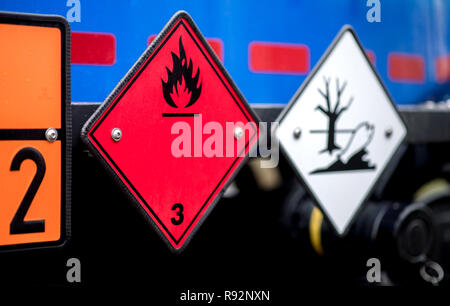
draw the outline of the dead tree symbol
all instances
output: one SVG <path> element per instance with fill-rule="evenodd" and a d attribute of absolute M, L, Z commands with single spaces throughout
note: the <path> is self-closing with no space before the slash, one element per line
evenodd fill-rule
<path fill-rule="evenodd" d="M 335 150 L 340 148 L 335 142 L 335 133 L 337 132 L 335 127 L 337 121 L 341 114 L 349 108 L 353 100 L 352 96 L 346 106 L 339 108 L 340 106 L 342 94 L 345 89 L 347 82 L 343 83 L 342 87 L 340 87 L 338 78 L 336 78 L 336 93 L 337 91 L 336 100 L 337 100 L 333 109 L 330 101 L 330 89 L 329 91 L 330 78 L 324 78 L 325 86 L 325 94 L 319 87 L 318 90 L 321 95 L 326 101 L 326 105 L 327 109 L 325 109 L 320 105 L 316 107 L 316 110 L 320 110 L 322 113 L 328 117 L 328 133 L 327 148 L 321 151 L 320 153 L 327 151 L 331 154 Z"/>

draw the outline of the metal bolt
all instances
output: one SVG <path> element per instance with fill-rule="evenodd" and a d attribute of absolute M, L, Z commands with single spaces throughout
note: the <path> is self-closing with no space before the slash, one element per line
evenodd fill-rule
<path fill-rule="evenodd" d="M 385 136 L 386 138 L 390 138 L 392 136 L 393 132 L 393 131 L 392 127 L 389 127 L 385 129 Z"/>
<path fill-rule="evenodd" d="M 293 134 L 296 139 L 300 138 L 302 132 L 300 128 L 301 127 L 296 127 L 294 130 Z"/>
<path fill-rule="evenodd" d="M 50 142 L 52 142 L 56 141 L 58 137 L 58 133 L 56 129 L 54 128 L 48 128 L 45 133 L 45 135 L 46 139 Z"/>
<path fill-rule="evenodd" d="M 116 142 L 120 141 L 122 136 L 122 132 L 120 128 L 114 128 L 111 133 L 111 135 L 112 139 Z"/>
<path fill-rule="evenodd" d="M 236 127 L 234 131 L 234 136 L 236 140 L 237 140 L 241 139 L 244 133 L 242 128 L 240 127 Z"/>

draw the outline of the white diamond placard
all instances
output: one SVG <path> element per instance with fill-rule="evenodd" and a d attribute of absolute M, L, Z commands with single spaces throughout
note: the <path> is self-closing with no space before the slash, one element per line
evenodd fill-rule
<path fill-rule="evenodd" d="M 338 234 L 344 235 L 361 206 L 367 199 L 381 175 L 398 150 L 407 135 L 407 129 L 390 96 L 367 56 L 353 29 L 347 25 L 342 30 L 278 119 L 279 123 L 275 133 L 286 156 L 319 206 L 334 226 Z"/>

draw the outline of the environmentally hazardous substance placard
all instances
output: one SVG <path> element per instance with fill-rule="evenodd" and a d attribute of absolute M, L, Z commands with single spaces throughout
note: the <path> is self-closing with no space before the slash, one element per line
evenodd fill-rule
<path fill-rule="evenodd" d="M 339 234 L 344 234 L 358 210 L 370 194 L 377 181 L 405 138 L 406 128 L 390 96 L 370 62 L 355 33 L 350 27 L 344 27 L 328 50 L 278 119 L 279 123 L 276 133 L 284 152 L 309 191 Z"/>

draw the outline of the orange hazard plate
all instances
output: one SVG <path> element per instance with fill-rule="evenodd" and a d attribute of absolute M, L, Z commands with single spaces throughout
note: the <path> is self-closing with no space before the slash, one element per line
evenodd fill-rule
<path fill-rule="evenodd" d="M 68 68 L 70 30 L 66 20 L 61 17 L 52 16 L 0 13 L 0 205 L 0 250 L 10 250 L 61 246 L 66 241 L 68 233 L 69 186 L 70 128 L 68 122 L 69 66 Z"/>

